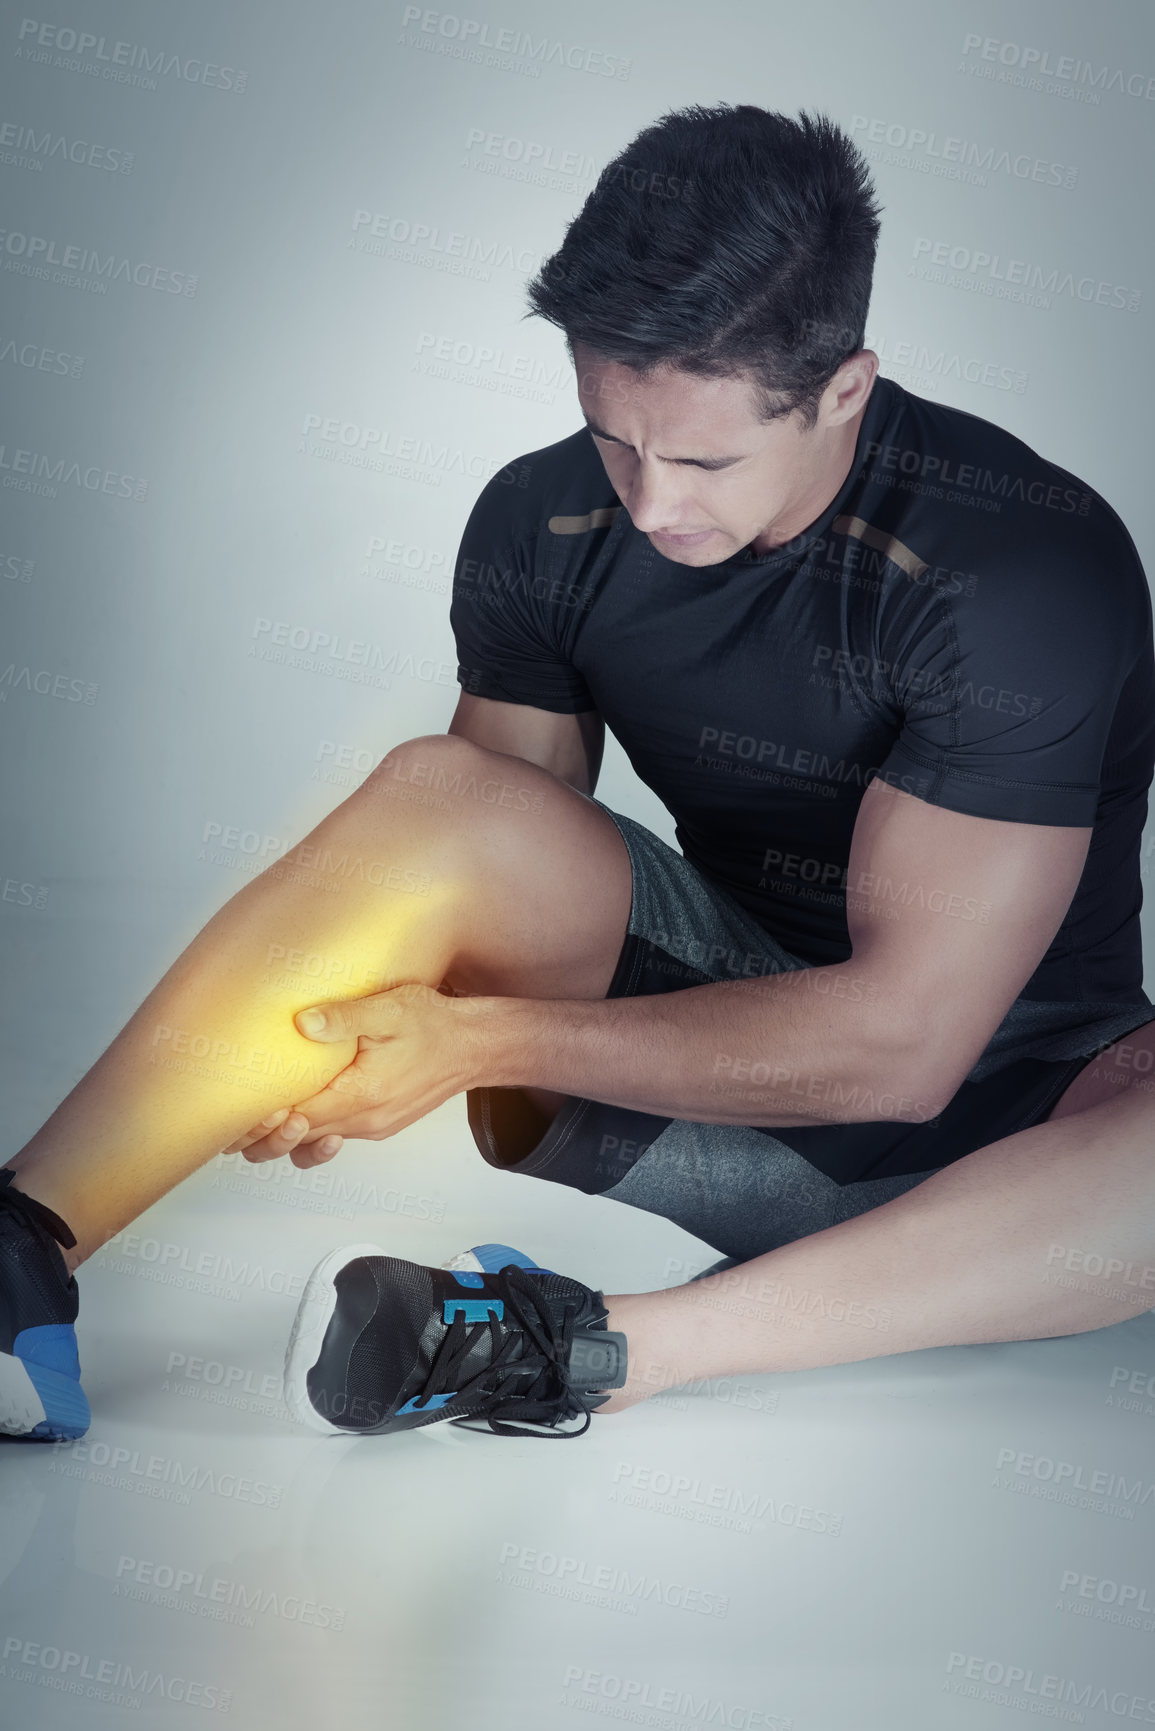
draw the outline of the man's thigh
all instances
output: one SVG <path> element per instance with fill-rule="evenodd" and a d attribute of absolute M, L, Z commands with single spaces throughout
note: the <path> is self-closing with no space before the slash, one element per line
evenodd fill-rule
<path fill-rule="evenodd" d="M 1125 1035 L 1088 1061 L 1067 1086 L 1048 1115 L 1046 1121 L 1053 1121 L 1090 1108 L 1136 1089 L 1145 1096 L 1155 1096 L 1155 1019 Z"/>
<path fill-rule="evenodd" d="M 433 883 L 430 897 L 411 912 L 445 922 L 452 931 L 452 961 L 443 979 L 454 992 L 534 997 L 600 998 L 606 994 L 618 960 L 630 913 L 631 875 L 628 853 L 617 827 L 598 804 L 538 765 L 481 747 L 456 736 L 434 735 L 407 741 L 393 748 L 364 786 L 362 810 L 376 826 L 403 825 L 417 854 L 428 862 Z"/>
<path fill-rule="evenodd" d="M 783 949 L 729 895 L 638 822 L 593 802 L 620 833 L 632 883 L 627 925 L 621 931 L 615 968 L 600 995 L 613 998 L 656 995 L 716 982 L 808 968 L 807 964 Z M 537 1110 L 536 1090 L 481 1088 L 467 1093 L 470 1126 L 481 1154 L 492 1164 L 577 1187 L 588 1193 L 608 1193 L 672 1122 L 661 1114 L 635 1111 L 569 1096 L 551 1096 L 548 1116 Z"/>
<path fill-rule="evenodd" d="M 1044 1120 L 1076 1099 L 1071 1086 L 1100 1053 L 1113 1059 L 1112 1076 L 1129 1069 L 1131 1083 L 1145 1079 L 1155 1025 L 1133 1033 L 1155 1014 L 1149 1005 L 1024 1001 L 1012 1006 L 981 1059 L 944 1112 L 931 1122 L 810 1123 L 774 1130 L 704 1125 L 568 1097 L 546 1122 L 527 1108 L 523 1090 L 474 1090 L 468 1095 L 469 1121 L 479 1150 L 490 1163 L 662 1213 L 726 1252 L 746 1254 L 879 1205 L 962 1156 Z M 679 990 L 714 981 L 809 968 L 787 952 L 727 895 L 637 822 L 614 813 L 630 851 L 634 887 L 628 929 L 607 996 L 633 996 Z M 1098 1086 L 1107 1093 L 1121 1084 L 1110 1080 Z"/>

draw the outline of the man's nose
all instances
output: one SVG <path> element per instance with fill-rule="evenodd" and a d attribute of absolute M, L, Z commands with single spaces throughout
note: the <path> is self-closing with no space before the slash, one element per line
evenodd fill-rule
<path fill-rule="evenodd" d="M 678 528 L 681 518 L 681 499 L 684 481 L 677 469 L 654 464 L 637 463 L 635 467 L 626 499 L 627 510 L 634 525 L 642 533 Z"/>

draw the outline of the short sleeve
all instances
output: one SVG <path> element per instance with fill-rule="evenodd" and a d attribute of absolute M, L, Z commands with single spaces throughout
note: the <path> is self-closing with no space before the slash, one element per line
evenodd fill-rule
<path fill-rule="evenodd" d="M 1104 756 L 1121 690 L 1147 640 L 1150 603 L 1141 569 L 1124 565 L 1108 572 L 1096 561 L 1085 564 L 1059 558 L 1049 569 L 985 571 L 969 598 L 941 594 L 911 602 L 892 636 L 887 666 L 890 694 L 903 715 L 899 735 L 880 769 L 881 778 L 953 811 L 996 819 L 1057 826 L 1090 827 L 1095 823 Z"/>
<path fill-rule="evenodd" d="M 494 476 L 481 491 L 466 524 L 455 565 L 450 620 L 457 647 L 459 684 L 466 693 L 498 701 L 528 705 L 557 713 L 577 713 L 597 707 L 582 676 L 560 649 L 561 630 L 550 602 L 558 587 L 540 565 L 539 532 L 545 513 L 539 506 L 534 485 L 535 465 L 519 460 Z"/>

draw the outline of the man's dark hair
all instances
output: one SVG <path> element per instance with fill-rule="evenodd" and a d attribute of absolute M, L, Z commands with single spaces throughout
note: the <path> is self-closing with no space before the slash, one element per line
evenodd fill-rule
<path fill-rule="evenodd" d="M 823 116 L 791 118 L 747 104 L 674 110 L 641 132 L 603 172 L 562 242 L 528 286 L 530 311 L 563 329 L 572 354 L 575 341 L 644 375 L 664 364 L 710 378 L 749 375 L 756 386 L 756 411 L 765 422 L 800 410 L 805 426 L 814 426 L 819 397 L 843 360 L 863 347 L 880 210 L 864 159 L 846 134 Z"/>

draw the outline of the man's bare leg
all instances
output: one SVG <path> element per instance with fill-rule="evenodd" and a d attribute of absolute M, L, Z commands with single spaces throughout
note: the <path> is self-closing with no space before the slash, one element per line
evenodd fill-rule
<path fill-rule="evenodd" d="M 404 981 L 523 997 L 602 997 L 608 989 L 623 940 L 632 895 L 628 854 L 614 823 L 588 799 L 544 769 L 452 736 L 432 735 L 403 743 L 283 861 L 240 890 L 203 928 L 84 1077 L 11 1162 L 20 1188 L 67 1221 L 79 1242 L 67 1259 L 73 1268 L 173 1187 L 274 1110 L 310 1096 L 353 1060 L 357 1042 L 318 1045 L 298 1033 L 291 1017 L 312 1002 L 359 997 Z M 283 975 L 287 952 L 322 958 L 320 975 Z M 505 805 L 485 803 L 475 790 L 495 783 L 525 792 Z M 474 790 L 414 799 L 415 781 Z M 542 1095 L 547 1117 L 557 1097 Z"/>
<path fill-rule="evenodd" d="M 630 1343 L 629 1382 L 599 1409 L 600 1417 L 679 1383 L 725 1375 L 827 1366 L 935 1346 L 1053 1337 L 1101 1328 L 1155 1308 L 1155 1064 L 1143 1072 L 1141 1053 L 1155 1054 L 1155 1024 L 1151 1022 L 1107 1049 L 1076 1076 L 1045 1121 L 967 1155 L 884 1205 L 712 1276 L 667 1291 L 608 1296 L 609 1328 L 626 1332 Z"/>

